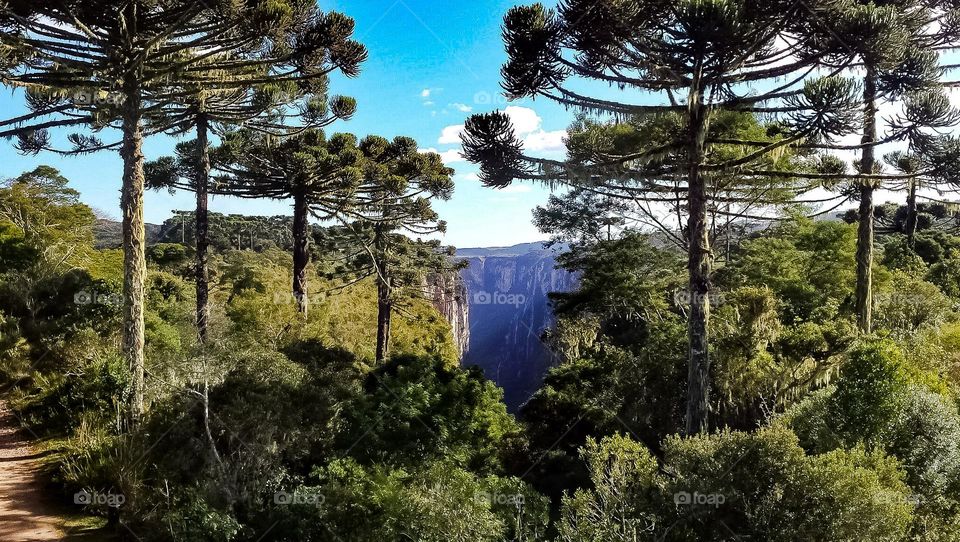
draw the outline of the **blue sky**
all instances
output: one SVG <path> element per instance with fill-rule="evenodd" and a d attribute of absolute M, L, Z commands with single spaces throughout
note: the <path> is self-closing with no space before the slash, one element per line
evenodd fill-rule
<path fill-rule="evenodd" d="M 330 130 L 386 136 L 407 135 L 416 138 L 422 148 L 442 152 L 457 173 L 454 199 L 435 206 L 449 226 L 444 242 L 460 247 L 503 246 L 545 238 L 531 223 L 531 209 L 545 202 L 549 192 L 539 186 L 523 185 L 500 191 L 482 187 L 476 179 L 476 167 L 458 158 L 457 129 L 471 113 L 508 109 L 533 154 L 562 157 L 561 137 L 573 114 L 544 100 L 507 103 L 501 94 L 499 70 L 505 58 L 499 31 L 503 16 L 517 0 L 486 0 L 482 2 L 456 2 L 437 0 L 320 0 L 321 9 L 340 11 L 356 19 L 356 38 L 367 46 L 370 55 L 359 77 L 351 80 L 335 78 L 331 92 L 356 97 L 359 111 L 350 122 L 337 124 Z M 0 161 L 3 165 L 2 177 L 11 177 L 44 163 L 59 168 L 81 193 L 84 202 L 113 217 L 118 217 L 122 164 L 116 152 L 106 152 L 80 157 L 61 157 L 48 153 L 32 156 L 20 156 L 7 142 L 0 143 Z M 255 214 L 290 214 L 287 202 L 215 198 L 210 208 L 217 212 Z M 193 201 L 190 193 L 167 194 L 149 192 L 146 198 L 146 219 L 152 223 L 161 223 L 174 209 L 192 209 Z M 5 118 L 23 112 L 22 97 L 7 90 L 0 97 L 0 116 Z M 148 141 L 145 150 L 148 160 L 171 153 L 176 140 L 157 136 Z"/>

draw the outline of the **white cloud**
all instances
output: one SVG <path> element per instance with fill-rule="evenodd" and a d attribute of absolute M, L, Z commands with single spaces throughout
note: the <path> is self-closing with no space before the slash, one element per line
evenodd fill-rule
<path fill-rule="evenodd" d="M 431 106 L 435 105 L 435 102 L 431 101 L 426 101 L 422 104 L 425 106 Z"/>
<path fill-rule="evenodd" d="M 465 104 L 459 103 L 453 103 L 448 106 L 461 112 L 467 113 L 472 112 L 473 108 Z"/>
<path fill-rule="evenodd" d="M 555 153 L 561 153 L 566 150 L 564 139 L 567 134 L 565 130 L 551 131 L 543 131 L 542 126 L 542 118 L 532 109 L 516 106 L 509 106 L 503 112 L 510 117 L 516 134 L 523 142 L 525 151 L 532 154 Z M 458 148 L 440 152 L 435 149 L 426 149 L 430 152 L 435 152 L 441 155 L 445 164 L 449 164 L 466 161 L 462 156 L 461 141 L 461 136 L 465 129 L 465 125 L 460 124 L 444 127 L 436 144 L 441 145 L 458 145 Z M 521 186 L 510 191 L 516 193 L 529 192 L 529 187 Z"/>
<path fill-rule="evenodd" d="M 444 88 L 432 88 L 428 87 L 423 89 L 420 93 L 420 97 L 424 100 L 427 100 L 433 98 L 442 92 Z"/>
<path fill-rule="evenodd" d="M 524 149 L 531 152 L 558 152 L 566 150 L 564 139 L 568 133 L 564 130 L 547 132 L 541 131 L 530 134 L 523 140 Z"/>
<path fill-rule="evenodd" d="M 479 182 L 480 180 L 478 173 L 474 172 L 468 172 L 466 173 L 458 174 L 456 177 L 464 181 L 474 181 Z"/>
<path fill-rule="evenodd" d="M 439 144 L 457 144 L 461 143 L 460 135 L 465 130 L 465 125 L 455 125 L 451 126 L 448 126 L 444 128 L 438 141 Z"/>
<path fill-rule="evenodd" d="M 449 164 L 462 162 L 466 162 L 465 158 L 462 154 L 462 149 L 452 149 L 452 150 L 440 152 L 441 157 L 444 164 Z"/>
<path fill-rule="evenodd" d="M 567 134 L 565 130 L 551 131 L 543 131 L 542 126 L 542 119 L 533 109 L 517 106 L 509 106 L 503 111 L 511 119 L 516 135 L 522 139 L 525 151 L 535 153 L 564 152 L 566 148 L 563 139 Z"/>
<path fill-rule="evenodd" d="M 533 110 L 528 108 L 517 106 L 508 106 L 503 112 L 511 119 L 514 129 L 518 136 L 523 136 L 538 131 L 542 123 L 542 118 Z"/>

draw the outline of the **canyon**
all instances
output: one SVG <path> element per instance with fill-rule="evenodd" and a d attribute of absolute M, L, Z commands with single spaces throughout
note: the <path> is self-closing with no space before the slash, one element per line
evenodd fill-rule
<path fill-rule="evenodd" d="M 548 297 L 548 293 L 570 291 L 576 287 L 575 275 L 556 267 L 557 249 L 547 249 L 540 243 L 529 243 L 510 247 L 463 249 L 457 250 L 457 257 L 467 262 L 468 266 L 460 272 L 460 303 L 464 305 L 451 312 L 459 316 L 457 323 L 452 325 L 456 342 L 467 344 L 461 364 L 480 367 L 486 376 L 503 388 L 506 405 L 514 412 L 539 388 L 546 372 L 555 361 L 549 350 L 541 341 L 542 332 L 553 324 L 553 316 Z M 460 316 L 466 308 L 468 325 L 464 327 Z"/>

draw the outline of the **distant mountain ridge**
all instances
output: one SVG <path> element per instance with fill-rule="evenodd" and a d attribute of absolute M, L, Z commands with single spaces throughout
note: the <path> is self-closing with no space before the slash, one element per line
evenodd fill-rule
<path fill-rule="evenodd" d="M 557 250 L 545 248 L 544 242 L 532 242 L 519 244 L 507 247 L 494 247 L 457 249 L 457 256 L 463 258 L 496 256 L 499 257 L 511 257 L 520 256 L 531 253 L 540 252 L 556 251 Z"/>
<path fill-rule="evenodd" d="M 116 249 L 122 246 L 122 222 L 106 219 L 98 219 L 94 225 L 94 238 L 95 248 L 100 249 Z M 156 243 L 161 237 L 162 226 L 148 223 L 145 226 L 146 241 L 148 245 Z"/>

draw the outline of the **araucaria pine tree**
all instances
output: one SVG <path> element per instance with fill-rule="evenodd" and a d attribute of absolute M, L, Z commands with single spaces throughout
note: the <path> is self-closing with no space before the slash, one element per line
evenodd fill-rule
<path fill-rule="evenodd" d="M 357 205 L 347 214 L 356 221 L 344 227 L 335 229 L 326 252 L 338 261 L 331 277 L 350 284 L 372 276 L 377 286 L 378 313 L 377 326 L 376 361 L 383 362 L 389 354 L 393 313 L 410 297 L 422 296 L 431 274 L 453 272 L 458 268 L 450 253 L 442 250 L 438 241 L 421 241 L 418 237 L 446 231 L 446 225 L 432 208 L 430 200 L 447 200 L 452 196 L 454 171 L 444 165 L 437 153 L 420 153 L 414 139 L 399 136 L 392 141 L 376 136 L 369 136 L 359 144 L 365 158 L 364 185 Z M 417 236 L 416 241 L 407 235 Z"/>
<path fill-rule="evenodd" d="M 321 220 L 335 219 L 344 215 L 357 206 L 363 185 L 364 157 L 358 146 L 356 137 L 350 134 L 338 133 L 328 138 L 321 129 L 308 129 L 288 137 L 281 138 L 247 129 L 225 135 L 223 146 L 214 151 L 213 167 L 220 173 L 216 175 L 217 187 L 214 192 L 244 198 L 267 198 L 293 201 L 293 273 L 292 292 L 301 313 L 306 316 L 308 307 L 307 267 L 309 263 L 310 223 L 311 216 Z"/>
<path fill-rule="evenodd" d="M 628 188 L 635 194 L 657 194 L 682 200 L 686 221 L 681 228 L 688 255 L 690 307 L 688 325 L 689 352 L 686 433 L 693 434 L 708 430 L 710 371 L 708 340 L 712 263 L 708 214 L 718 181 L 734 173 L 744 182 L 769 183 L 771 178 L 790 178 L 792 173 L 765 169 L 766 156 L 790 145 L 823 140 L 848 133 L 857 103 L 854 83 L 836 78 L 810 79 L 818 55 L 803 55 L 811 25 L 816 23 L 807 4 L 789 1 L 717 0 L 645 0 L 629 2 L 610 0 L 565 0 L 555 12 L 538 4 L 512 9 L 505 18 L 504 37 L 509 60 L 502 70 L 503 86 L 509 98 L 541 97 L 590 114 L 619 118 L 672 114 L 678 117 L 678 128 L 667 143 L 641 146 L 612 155 L 601 152 L 582 165 L 527 157 L 506 115 L 499 113 L 476 115 L 467 121 L 464 139 L 465 157 L 480 164 L 483 183 L 500 188 L 520 179 L 591 189 L 608 183 Z M 787 127 L 782 134 L 734 158 L 714 148 L 729 142 L 711 140 L 711 123 L 722 109 L 756 113 L 782 113 Z M 615 90 L 585 91 L 579 89 L 596 87 L 599 82 Z M 650 97 L 659 97 L 659 104 L 649 106 Z"/>
<path fill-rule="evenodd" d="M 317 64 L 316 58 L 327 56 L 331 65 L 355 66 L 366 54 L 361 45 L 349 39 L 354 27 L 351 20 L 337 13 L 319 13 L 313 3 L 295 0 L 170 2 L 132 0 L 48 1 L 5 0 L 0 5 L 0 80 L 6 86 L 25 90 L 29 113 L 0 122 L 0 137 L 17 137 L 19 148 L 26 153 L 53 149 L 50 129 L 69 128 L 99 132 L 112 128 L 121 132 L 120 142 L 104 142 L 92 134 L 77 133 L 69 136 L 73 153 L 118 148 L 124 163 L 121 201 L 124 257 L 123 351 L 133 375 L 130 416 L 135 423 L 144 411 L 144 321 L 145 237 L 143 211 L 144 171 L 143 139 L 173 127 L 152 116 L 170 104 L 182 103 L 184 86 L 209 90 L 239 88 L 270 81 L 281 82 Z M 285 41 L 283 29 L 290 20 L 298 21 L 301 40 Z M 291 51 L 287 70 L 270 71 L 278 51 Z M 228 75 L 235 70 L 261 71 L 261 76 L 239 82 Z M 226 59 L 217 70 L 208 65 L 211 58 Z M 294 14 L 310 13 L 304 20 Z"/>
<path fill-rule="evenodd" d="M 176 156 L 164 157 L 145 165 L 146 183 L 149 188 L 183 189 L 196 193 L 195 228 L 196 325 L 200 342 L 206 341 L 208 335 L 209 305 L 209 200 L 211 176 L 209 135 L 213 132 L 222 134 L 232 126 L 242 126 L 269 134 L 289 134 L 309 127 L 316 128 L 325 127 L 337 120 L 349 120 L 355 109 L 355 100 L 337 95 L 328 107 L 326 101 L 326 77 L 298 82 L 291 81 L 284 85 L 260 85 L 252 89 L 236 89 L 210 92 L 199 90 L 189 96 L 190 102 L 173 106 L 183 111 L 164 112 L 164 120 L 176 116 L 183 120 L 182 131 L 196 130 L 197 139 L 176 145 Z M 291 125 L 285 117 L 291 109 L 299 112 L 300 125 Z M 318 94 L 304 95 L 300 87 L 317 90 Z M 317 71 L 325 72 L 321 66 Z"/>
<path fill-rule="evenodd" d="M 859 328 L 866 334 L 872 331 L 873 290 L 872 269 L 874 258 L 874 192 L 880 188 L 905 188 L 913 194 L 924 171 L 900 169 L 900 175 L 884 176 L 876 153 L 879 145 L 896 142 L 908 145 L 911 152 L 933 152 L 934 140 L 924 129 L 943 129 L 956 125 L 960 118 L 941 89 L 940 51 L 955 46 L 960 29 L 960 13 L 953 2 L 945 0 L 898 0 L 879 2 L 872 0 L 849 0 L 841 2 L 825 2 L 818 8 L 821 24 L 811 27 L 811 34 L 815 39 L 808 43 L 811 52 L 821 57 L 827 67 L 854 69 L 854 75 L 862 81 L 862 112 L 860 158 L 855 167 L 859 176 L 853 178 L 859 206 L 856 301 Z M 905 113 L 894 117 L 885 136 L 880 136 L 880 108 L 900 105 Z"/>

